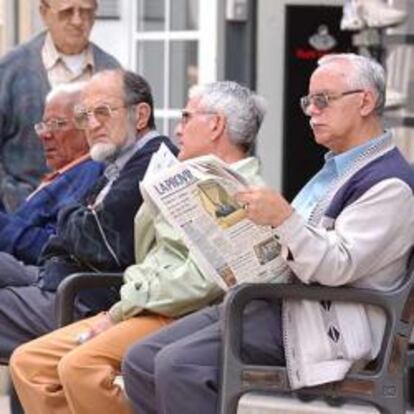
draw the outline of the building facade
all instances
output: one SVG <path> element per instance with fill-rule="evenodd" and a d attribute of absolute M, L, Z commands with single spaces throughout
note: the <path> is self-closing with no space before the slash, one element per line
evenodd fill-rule
<path fill-rule="evenodd" d="M 314 68 L 318 57 L 325 53 L 353 50 L 351 33 L 341 32 L 339 28 L 343 0 L 104 0 L 100 0 L 98 18 L 92 33 L 92 40 L 117 57 L 125 67 L 143 74 L 152 85 L 155 98 L 157 126 L 161 132 L 172 135 L 186 98 L 188 90 L 193 84 L 225 79 L 237 80 L 265 96 L 268 102 L 268 113 L 261 131 L 256 151 L 262 162 L 265 178 L 272 187 L 282 190 L 290 199 L 323 162 L 323 150 L 315 145 L 305 117 L 301 114 L 298 103 L 300 96 L 307 94 L 307 78 Z M 23 41 L 42 28 L 37 11 L 37 0 L 0 0 L 0 43 L 2 53 L 15 43 Z M 409 140 L 405 136 L 401 143 L 411 155 L 411 131 Z M 7 23 L 16 22 L 14 26 Z"/>

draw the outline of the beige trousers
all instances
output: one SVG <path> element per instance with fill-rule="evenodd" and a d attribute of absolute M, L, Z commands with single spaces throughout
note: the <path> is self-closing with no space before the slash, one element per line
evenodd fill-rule
<path fill-rule="evenodd" d="M 121 322 L 81 345 L 75 340 L 79 334 L 88 330 L 97 317 L 86 319 L 57 330 L 21 346 L 13 353 L 10 363 L 12 378 L 26 414 L 90 414 L 94 413 L 105 414 L 129 414 L 133 412 L 123 391 L 113 383 L 115 377 L 119 375 L 122 358 L 128 347 L 136 341 L 168 324 L 173 319 L 156 315 L 140 316 Z"/>

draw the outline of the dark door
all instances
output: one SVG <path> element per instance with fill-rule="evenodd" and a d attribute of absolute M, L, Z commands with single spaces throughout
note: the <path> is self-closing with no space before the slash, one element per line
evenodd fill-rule
<path fill-rule="evenodd" d="M 353 33 L 340 31 L 339 25 L 342 14 L 342 8 L 337 6 L 289 5 L 286 7 L 285 60 L 285 70 L 283 143 L 283 193 L 290 201 L 308 180 L 323 165 L 323 154 L 327 151 L 315 143 L 308 123 L 308 119 L 301 111 L 299 104 L 300 97 L 307 94 L 309 77 L 317 65 L 317 59 L 327 53 L 333 53 L 353 51 L 351 42 Z"/>

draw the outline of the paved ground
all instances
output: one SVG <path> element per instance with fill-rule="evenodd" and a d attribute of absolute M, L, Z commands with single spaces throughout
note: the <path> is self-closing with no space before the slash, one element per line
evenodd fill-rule
<path fill-rule="evenodd" d="M 8 399 L 8 397 L 2 396 L 0 396 L 0 414 L 10 414 Z"/>
<path fill-rule="evenodd" d="M 10 412 L 8 406 L 8 399 L 5 395 L 8 388 L 8 379 L 7 368 L 3 366 L 0 366 L 0 414 L 10 414 Z"/>
<path fill-rule="evenodd" d="M 379 414 L 378 410 L 371 406 L 362 407 L 360 404 L 358 405 L 348 403 L 339 407 L 335 407 L 329 406 L 320 401 L 307 402 L 307 403 L 281 396 L 280 397 L 263 395 L 256 393 L 251 393 L 242 397 L 239 405 L 238 414 Z M 406 414 L 414 414 L 414 410 L 409 410 Z M 275 408 L 275 402 L 277 399 L 277 408 Z"/>
<path fill-rule="evenodd" d="M 1 396 L 0 397 L 0 414 L 10 414 L 9 406 L 8 397 L 7 397 L 3 395 Z M 245 413 L 258 414 L 278 414 L 280 411 L 265 410 L 263 406 L 259 411 L 245 409 L 248 407 L 245 407 L 244 411 L 243 409 L 238 412 L 241 414 L 243 414 L 243 410 Z M 414 414 L 414 411 L 410 410 L 411 411 L 407 411 L 407 414 Z"/>

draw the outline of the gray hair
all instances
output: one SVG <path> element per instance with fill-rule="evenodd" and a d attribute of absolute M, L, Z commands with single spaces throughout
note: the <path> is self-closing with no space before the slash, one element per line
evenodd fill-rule
<path fill-rule="evenodd" d="M 45 99 L 46 104 L 48 103 L 55 98 L 61 95 L 76 95 L 81 93 L 82 89 L 86 86 L 87 82 L 85 81 L 80 81 L 76 82 L 61 84 L 53 88 L 47 95 Z"/>
<path fill-rule="evenodd" d="M 235 144 L 243 147 L 248 151 L 253 148 L 255 141 L 266 111 L 266 103 L 264 98 L 254 93 L 247 88 L 232 81 L 220 81 L 203 85 L 196 85 L 191 88 L 189 92 L 190 99 L 196 98 L 200 99 L 199 103 L 206 111 L 218 112 L 222 113 L 226 118 L 228 131 L 230 140 Z"/>
<path fill-rule="evenodd" d="M 347 77 L 350 88 L 356 88 L 369 89 L 373 91 L 376 97 L 376 102 L 375 111 L 378 116 L 382 115 L 384 111 L 385 101 L 385 72 L 383 67 L 376 61 L 367 57 L 350 53 L 345 53 L 341 54 L 329 54 L 324 56 L 318 60 L 318 66 L 322 67 L 323 66 L 335 62 L 345 61 L 352 65 L 353 69 Z"/>

